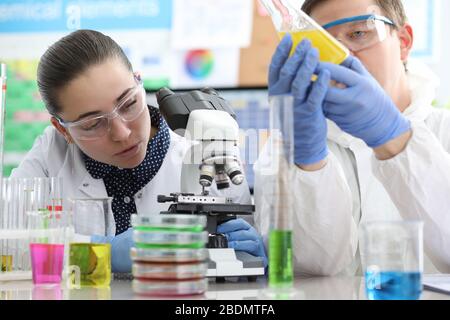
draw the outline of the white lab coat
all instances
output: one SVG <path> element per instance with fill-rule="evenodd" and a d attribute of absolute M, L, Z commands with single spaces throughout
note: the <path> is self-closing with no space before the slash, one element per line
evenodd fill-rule
<path fill-rule="evenodd" d="M 328 120 L 328 145 L 330 153 L 325 168 L 315 172 L 306 172 L 295 166 L 290 167 L 289 172 L 294 205 L 293 236 L 294 268 L 296 273 L 312 275 L 362 274 L 361 259 L 359 251 L 361 233 L 359 228 L 364 221 L 381 220 L 419 219 L 424 221 L 424 272 L 430 273 L 439 271 L 449 273 L 450 267 L 450 112 L 431 107 L 438 81 L 424 65 L 411 61 L 408 74 L 413 103 L 403 113 L 412 123 L 413 136 L 404 151 L 392 159 L 385 161 L 378 161 L 371 150 L 364 142 L 343 132 L 332 122 Z M 263 174 L 271 162 L 271 156 L 267 146 L 255 165 L 255 224 L 266 240 L 269 228 L 270 205 L 273 201 L 270 187 L 275 177 Z"/>
<path fill-rule="evenodd" d="M 11 177 L 63 177 L 63 192 L 65 201 L 69 198 L 103 198 L 108 196 L 103 179 L 94 179 L 86 170 L 80 149 L 73 144 L 69 146 L 63 137 L 52 127 L 48 127 L 41 136 L 37 138 L 32 148 L 18 167 L 12 172 Z M 169 203 L 157 203 L 157 195 L 168 195 L 175 192 L 180 192 L 180 182 L 182 161 L 191 144 L 192 143 L 170 130 L 170 145 L 166 156 L 158 172 L 146 186 L 135 194 L 134 199 L 138 214 L 152 215 L 168 209 Z M 212 187 L 211 194 L 231 197 L 235 202 L 245 204 L 252 203 L 247 183 L 245 179 L 242 184 L 237 186 L 230 183 L 231 187 L 220 191 Z M 92 226 L 89 234 L 102 234 L 96 226 Z M 114 228 L 108 232 L 114 234 Z M 114 221 L 112 214 L 109 221 Z M 68 203 L 64 202 L 66 208 Z"/>

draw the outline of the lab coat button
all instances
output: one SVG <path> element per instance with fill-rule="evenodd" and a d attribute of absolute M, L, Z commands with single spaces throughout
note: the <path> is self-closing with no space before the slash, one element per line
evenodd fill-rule
<path fill-rule="evenodd" d="M 83 183 L 83 187 L 88 187 L 90 185 L 87 183 Z"/>
<path fill-rule="evenodd" d="M 126 196 L 125 198 L 124 196 L 124 202 L 128 204 L 128 202 L 129 204 L 131 200 L 130 197 Z"/>
<path fill-rule="evenodd" d="M 137 196 L 138 199 L 141 199 L 142 197 L 142 193 L 139 193 Z"/>

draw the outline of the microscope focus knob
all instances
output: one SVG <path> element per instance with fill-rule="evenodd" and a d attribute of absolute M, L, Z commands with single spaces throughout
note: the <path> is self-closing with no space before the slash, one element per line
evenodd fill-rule
<path fill-rule="evenodd" d="M 225 235 L 223 234 L 218 233 L 216 234 L 210 234 L 209 236 L 207 248 L 228 248 L 228 241 Z"/>
<path fill-rule="evenodd" d="M 219 95 L 217 91 L 215 89 L 208 87 L 204 87 L 206 88 L 202 88 L 201 91 L 208 94 L 217 95 L 217 96 Z"/>
<path fill-rule="evenodd" d="M 159 203 L 172 202 L 176 202 L 177 198 L 173 196 L 158 195 L 157 198 L 157 202 Z"/>

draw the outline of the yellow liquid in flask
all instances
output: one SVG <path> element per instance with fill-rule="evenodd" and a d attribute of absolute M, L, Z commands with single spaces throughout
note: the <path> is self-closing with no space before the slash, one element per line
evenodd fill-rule
<path fill-rule="evenodd" d="M 290 54 L 291 55 L 296 51 L 297 46 L 303 39 L 308 38 L 311 42 L 313 47 L 317 48 L 319 51 L 319 60 L 323 62 L 328 62 L 337 64 L 341 64 L 349 55 L 348 49 L 343 46 L 340 42 L 327 33 L 317 29 L 315 30 L 309 30 L 295 31 L 289 32 L 292 38 L 293 44 Z M 279 32 L 280 40 L 287 32 Z"/>

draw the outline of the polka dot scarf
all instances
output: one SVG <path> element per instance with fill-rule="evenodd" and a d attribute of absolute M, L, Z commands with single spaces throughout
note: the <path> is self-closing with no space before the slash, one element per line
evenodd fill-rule
<path fill-rule="evenodd" d="M 158 109 L 149 106 L 150 115 L 152 124 L 157 126 L 159 130 L 155 136 L 149 142 L 145 158 L 140 165 L 132 169 L 123 169 L 96 161 L 84 154 L 83 153 L 86 169 L 94 179 L 103 179 L 105 184 L 108 196 L 113 197 L 112 208 L 116 225 L 116 235 L 126 231 L 131 225 L 130 220 L 131 214 L 138 212 L 134 200 L 135 194 L 151 181 L 158 171 L 161 166 L 166 155 L 170 144 L 170 136 L 169 129 L 167 124 L 160 114 Z"/>

